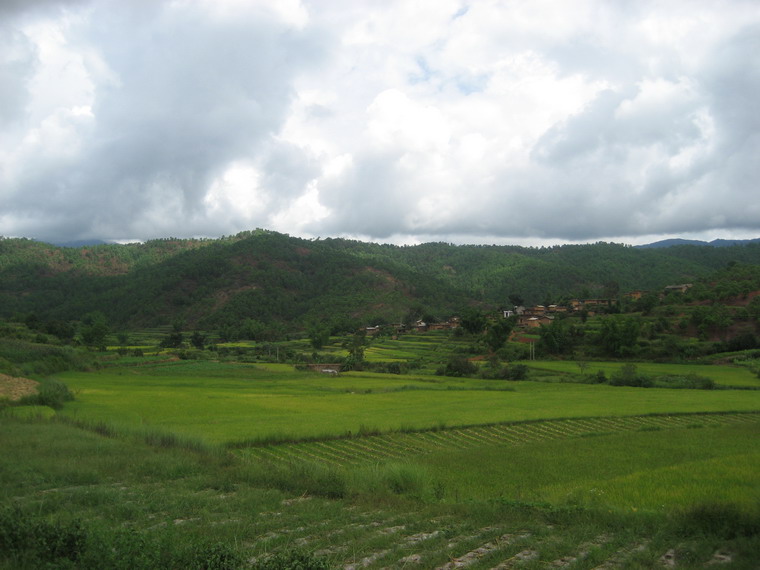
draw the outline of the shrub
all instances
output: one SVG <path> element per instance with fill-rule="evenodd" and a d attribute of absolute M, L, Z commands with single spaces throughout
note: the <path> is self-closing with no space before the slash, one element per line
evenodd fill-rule
<path fill-rule="evenodd" d="M 243 566 L 244 560 L 240 553 L 223 543 L 217 543 L 215 544 L 196 547 L 191 560 L 188 566 L 191 570 L 233 570 Z"/>
<path fill-rule="evenodd" d="M 618 386 L 647 387 L 652 387 L 654 382 L 648 377 L 638 373 L 637 368 L 635 364 L 627 363 L 622 366 L 620 370 L 612 374 L 609 381 L 609 385 Z"/>
<path fill-rule="evenodd" d="M 527 376 L 528 370 L 528 366 L 524 364 L 512 364 L 507 367 L 507 379 L 512 380 L 524 380 Z"/>
<path fill-rule="evenodd" d="M 253 567 L 257 570 L 327 570 L 331 567 L 325 559 L 298 549 L 293 549 L 286 551 L 268 555 L 255 563 Z"/>
<path fill-rule="evenodd" d="M 112 569 L 187 568 L 194 570 L 230 570 L 245 567 L 245 560 L 238 550 L 226 544 L 202 544 L 189 547 L 167 533 L 142 534 L 133 530 L 111 529 L 101 526 L 86 527 L 79 521 L 49 521 L 23 511 L 17 506 L 0 510 L 0 568 L 81 568 L 85 569 L 108 568 Z M 286 566 L 272 566 L 272 568 L 322 568 L 327 566 Z"/>
<path fill-rule="evenodd" d="M 426 475 L 419 467 L 408 465 L 392 465 L 385 467 L 383 479 L 385 484 L 389 490 L 396 494 L 420 495 L 426 486 Z"/>
<path fill-rule="evenodd" d="M 287 465 L 263 463 L 258 466 L 252 466 L 248 472 L 251 481 L 255 483 L 276 488 L 293 493 L 314 495 L 334 499 L 344 498 L 347 491 L 347 486 L 344 472 L 313 463 L 299 462 L 294 464 Z"/>
<path fill-rule="evenodd" d="M 715 536 L 725 539 L 733 539 L 740 536 L 755 536 L 760 535 L 760 518 L 757 513 L 753 514 L 748 513 L 731 504 L 708 503 L 695 506 L 677 513 L 675 517 L 675 523 L 678 533 L 690 536 Z"/>
<path fill-rule="evenodd" d="M 446 364 L 436 370 L 436 374 L 439 375 L 455 377 L 469 376 L 477 372 L 477 366 L 461 355 L 453 355 Z"/>
<path fill-rule="evenodd" d="M 0 560 L 4 558 L 21 566 L 42 566 L 53 565 L 57 567 L 62 566 L 65 561 L 76 562 L 81 556 L 85 548 L 87 535 L 78 521 L 67 523 L 51 522 L 30 517 L 16 507 L 0 511 Z"/>
<path fill-rule="evenodd" d="M 42 382 L 37 393 L 24 396 L 19 400 L 19 405 L 31 405 L 48 406 L 54 409 L 61 409 L 65 402 L 74 400 L 74 395 L 65 384 L 57 380 L 47 379 Z"/>
<path fill-rule="evenodd" d="M 712 379 L 692 373 L 685 376 L 662 376 L 656 378 L 655 383 L 656 387 L 673 388 L 698 389 L 711 390 L 715 388 L 715 383 Z"/>

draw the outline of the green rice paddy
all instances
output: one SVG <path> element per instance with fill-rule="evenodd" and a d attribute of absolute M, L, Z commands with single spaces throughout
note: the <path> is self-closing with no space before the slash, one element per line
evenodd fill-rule
<path fill-rule="evenodd" d="M 723 365 L 650 363 L 649 361 L 640 363 L 635 363 L 637 371 L 648 376 L 685 376 L 692 374 L 712 379 L 717 386 L 749 388 L 755 388 L 760 389 L 760 378 L 748 368 L 744 367 Z M 533 361 L 528 363 L 530 367 L 539 370 L 571 374 L 584 374 L 590 377 L 600 371 L 604 372 L 607 377 L 620 370 L 624 363 L 591 361 L 579 364 L 573 361 Z M 585 367 L 582 372 L 581 365 Z"/>
<path fill-rule="evenodd" d="M 425 429 L 442 425 L 461 426 L 544 419 L 674 413 L 749 411 L 760 410 L 760 391 L 647 389 L 585 384 L 560 384 L 447 378 L 421 375 L 386 375 L 352 371 L 333 379 L 317 373 L 295 371 L 288 365 L 259 365 L 177 360 L 150 365 L 107 369 L 94 373 L 68 373 L 61 376 L 78 397 L 62 411 L 64 415 L 87 421 L 106 421 L 125 426 L 149 426 L 195 437 L 214 444 L 254 439 L 285 439 L 334 436 L 369 428 L 383 431 Z"/>
<path fill-rule="evenodd" d="M 322 558 L 332 567 L 509 568 L 653 568 L 668 554 L 680 561 L 677 567 L 699 567 L 727 558 L 726 568 L 752 569 L 760 553 L 760 485 L 760 394 L 743 368 L 704 366 L 693 371 L 726 386 L 742 386 L 746 389 L 688 390 L 650 389 L 567 382 L 504 381 L 411 374 L 404 375 L 352 372 L 333 377 L 294 369 L 292 365 L 180 360 L 161 357 L 116 359 L 99 371 L 60 374 L 77 398 L 58 411 L 16 408 L 1 414 L 0 497 L 22 507 L 21 520 L 85 520 L 103 548 L 98 559 L 141 560 L 171 556 L 177 566 L 202 545 L 208 552 L 244 552 L 244 567 L 254 567 L 269 554 L 300 548 Z M 579 374 L 576 363 L 530 363 L 551 374 Z M 414 348 L 377 343 L 375 356 L 386 361 Z M 689 374 L 690 368 L 642 364 L 639 369 L 649 374 Z M 419 341 L 432 361 L 436 347 Z M 599 363 L 609 375 L 619 363 Z"/>

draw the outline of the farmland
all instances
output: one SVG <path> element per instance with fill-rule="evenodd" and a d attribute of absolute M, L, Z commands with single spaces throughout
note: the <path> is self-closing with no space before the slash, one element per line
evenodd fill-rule
<path fill-rule="evenodd" d="M 515 382 L 417 375 L 392 375 L 367 372 L 348 372 L 335 379 L 308 372 L 294 371 L 292 366 L 279 364 L 220 364 L 198 361 L 176 361 L 147 366 L 106 369 L 96 374 L 66 373 L 60 376 L 78 395 L 61 414 L 86 421 L 107 421 L 126 426 L 149 426 L 196 437 L 212 444 L 253 439 L 283 439 L 336 436 L 365 429 L 384 431 L 407 429 L 425 429 L 442 425 L 450 427 L 541 419 L 699 412 L 752 411 L 760 409 L 760 391 L 644 390 L 635 388 L 569 383 Z"/>
<path fill-rule="evenodd" d="M 669 561 L 684 569 L 719 562 L 729 568 L 752 568 L 760 550 L 757 473 L 760 469 L 760 389 L 748 368 L 703 364 L 696 370 L 724 388 L 712 390 L 638 388 L 579 382 L 598 367 L 611 375 L 622 363 L 594 361 L 582 374 L 576 362 L 530 361 L 531 379 L 520 381 L 443 377 L 428 373 L 390 374 L 353 370 L 335 378 L 282 363 L 227 360 L 180 360 L 161 356 L 110 358 L 100 370 L 57 374 L 76 396 L 60 410 L 35 417 L 11 407 L 2 416 L 2 498 L 20 508 L 1 515 L 23 529 L 32 511 L 59 530 L 84 520 L 85 544 L 78 565 L 88 567 L 88 557 L 118 567 L 115 551 L 126 567 L 191 566 L 198 559 L 220 559 L 218 567 L 289 567 L 298 558 L 308 567 L 529 568 L 651 568 Z M 441 335 L 395 343 L 389 339 L 373 346 L 376 358 L 429 359 L 452 349 Z M 696 365 L 641 364 L 648 374 L 688 375 Z"/>
<path fill-rule="evenodd" d="M 602 243 L 544 248 L 439 244 L 392 246 L 337 239 L 307 240 L 260 229 L 217 240 L 169 240 L 88 248 L 59 248 L 28 240 L 0 239 L 0 499 L 0 568 L 182 568 L 201 569 L 366 568 L 475 569 L 538 568 L 756 568 L 760 555 L 760 248 L 757 244 L 722 248 L 679 246 L 654 250 Z"/>

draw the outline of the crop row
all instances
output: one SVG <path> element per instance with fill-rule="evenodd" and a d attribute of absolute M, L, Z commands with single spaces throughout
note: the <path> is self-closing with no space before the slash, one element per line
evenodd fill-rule
<path fill-rule="evenodd" d="M 549 420 L 518 423 L 501 424 L 412 432 L 278 444 L 248 448 L 238 453 L 250 459 L 263 459 L 280 462 L 309 461 L 340 467 L 397 460 L 449 449 L 466 449 L 480 446 L 503 445 L 523 445 L 545 441 L 621 432 L 717 426 L 743 422 L 757 421 L 759 415 L 751 413 L 731 413 L 727 414 L 660 415 Z"/>

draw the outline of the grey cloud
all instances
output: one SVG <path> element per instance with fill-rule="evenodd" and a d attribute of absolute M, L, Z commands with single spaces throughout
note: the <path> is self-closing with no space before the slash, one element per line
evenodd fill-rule
<path fill-rule="evenodd" d="M 52 9 L 56 10 L 89 2 L 91 0 L 3 0 L 0 4 L 0 16 L 7 18 L 16 17 L 22 14 L 37 13 Z"/>
<path fill-rule="evenodd" d="M 719 139 L 729 152 L 740 149 L 743 145 L 756 143 L 757 137 L 760 132 L 760 115 L 757 111 L 758 99 L 760 95 L 760 62 L 756 56 L 760 51 L 760 26 L 756 25 L 746 28 L 719 47 L 712 56 L 701 79 L 710 97 L 711 109 L 720 126 Z"/>
<path fill-rule="evenodd" d="M 18 210 L 34 209 L 47 221 L 45 229 L 34 234 L 43 238 L 60 234 L 79 238 L 106 227 L 118 235 L 132 235 L 136 224 L 144 225 L 162 205 L 178 218 L 156 220 L 158 234 L 171 229 L 185 234 L 194 218 L 199 227 L 215 225 L 205 220 L 202 201 L 212 179 L 235 159 L 259 160 L 273 170 L 267 180 L 274 192 L 293 193 L 287 174 L 277 174 L 278 169 L 295 167 L 294 149 L 279 150 L 270 138 L 284 122 L 292 96 L 291 80 L 298 69 L 317 61 L 320 56 L 320 38 L 316 33 L 294 32 L 276 20 L 263 18 L 217 22 L 192 11 L 164 12 L 156 5 L 141 10 L 120 4 L 101 4 L 80 34 L 100 47 L 100 55 L 112 74 L 96 89 L 93 132 L 86 138 L 80 159 L 66 165 L 42 166 L 23 183 L 32 194 L 49 196 L 45 203 L 27 204 L 19 197 Z"/>
<path fill-rule="evenodd" d="M 658 20 L 652 5 L 603 4 L 603 21 L 621 34 L 621 42 L 611 45 L 612 32 L 547 30 L 536 38 L 525 30 L 483 39 L 499 58 L 530 52 L 558 77 L 577 77 L 587 85 L 600 79 L 610 86 L 573 115 L 549 127 L 536 142 L 527 161 L 505 149 L 484 149 L 482 165 L 470 157 L 459 168 L 457 137 L 477 132 L 477 125 L 459 124 L 481 100 L 484 114 L 501 104 L 483 89 L 483 76 L 438 78 L 423 63 L 434 50 L 415 55 L 422 71 L 397 88 L 417 103 L 440 109 L 451 127 L 451 141 L 430 151 L 435 157 L 404 148 L 404 136 L 391 151 L 375 151 L 363 111 L 386 85 L 379 73 L 397 59 L 382 60 L 375 46 L 341 45 L 341 33 L 362 18 L 362 6 L 346 13 L 340 4 L 307 3 L 318 16 L 299 30 L 262 11 L 220 20 L 201 13 L 200 4 L 153 1 L 6 0 L 0 8 L 0 112 L 3 152 L 19 147 L 25 133 L 40 127 L 25 114 L 38 53 L 14 24 L 85 8 L 86 17 L 67 20 L 68 49 L 81 49 L 95 85 L 91 117 L 63 113 L 54 116 L 73 148 L 45 148 L 21 162 L 0 164 L 3 221 L 12 220 L 15 234 L 49 239 L 98 237 L 147 238 L 163 235 L 221 235 L 267 223 L 302 194 L 311 180 L 319 179 L 319 199 L 330 215 L 301 229 L 315 235 L 359 235 L 381 240 L 397 235 L 525 237 L 588 240 L 617 236 L 739 228 L 760 231 L 760 202 L 756 198 L 760 169 L 760 117 L 756 110 L 760 84 L 760 29 L 754 24 L 738 29 L 702 61 L 682 63 L 675 45 L 658 52 L 633 26 L 645 16 Z M 204 200 L 211 184 L 234 162 L 248 159 L 257 167 L 257 198 L 239 211 L 226 211 L 223 199 L 213 211 Z M 441 181 L 440 164 L 464 197 L 454 215 L 417 211 L 420 195 L 435 202 L 434 186 Z M 674 95 L 630 108 L 647 83 L 662 78 L 679 86 Z M 339 177 L 323 176 L 324 161 L 351 154 L 353 164 Z M 283 132 L 297 85 L 306 89 L 294 129 Z M 299 74 L 326 61 L 330 85 L 321 85 L 318 73 Z M 315 140 L 286 140 L 295 132 Z M 501 138 L 486 127 L 483 140 Z M 338 21 L 343 29 L 318 28 Z M 249 212 L 260 201 L 262 212 Z M 445 61 L 437 62 L 445 77 Z"/>
<path fill-rule="evenodd" d="M 410 205 L 411 193 L 406 191 L 404 178 L 398 172 L 398 162 L 402 155 L 401 151 L 384 153 L 370 152 L 357 156 L 354 165 L 341 178 L 323 186 L 320 190 L 321 202 L 333 211 L 328 219 L 317 226 L 312 226 L 307 229 L 313 233 L 326 232 L 334 234 L 351 233 L 370 236 L 374 238 L 386 238 L 395 233 L 405 233 L 412 229 L 405 226 L 404 219 Z"/>
<path fill-rule="evenodd" d="M 28 83 L 37 62 L 37 55 L 33 45 L 17 30 L 10 26 L 0 24 L 0 125 L 7 125 L 21 121 L 25 113 L 25 104 L 28 97 Z"/>
<path fill-rule="evenodd" d="M 264 173 L 261 184 L 264 189 L 273 195 L 272 197 L 282 206 L 289 201 L 298 197 L 303 191 L 308 182 L 319 174 L 319 167 L 313 157 L 303 150 L 291 144 L 281 143 L 272 146 L 270 151 L 266 153 L 266 157 L 260 165 Z"/>

